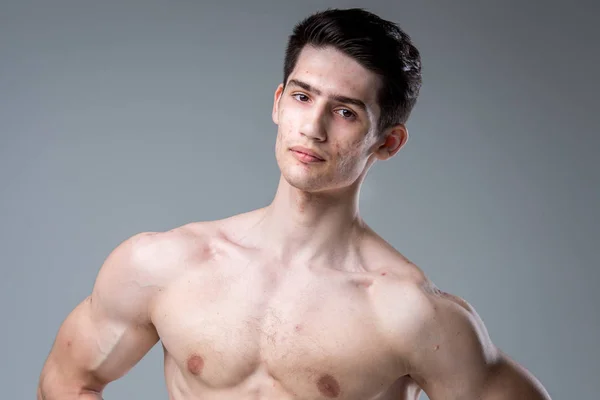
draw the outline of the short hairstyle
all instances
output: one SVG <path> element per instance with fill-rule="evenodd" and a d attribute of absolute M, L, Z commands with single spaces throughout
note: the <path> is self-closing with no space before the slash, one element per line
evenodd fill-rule
<path fill-rule="evenodd" d="M 303 48 L 308 45 L 318 48 L 333 47 L 355 60 L 364 67 L 380 76 L 382 83 L 377 98 L 381 113 L 378 123 L 379 132 L 397 124 L 405 124 L 416 102 L 422 82 L 420 54 L 408 35 L 395 24 L 361 8 L 351 9 L 329 9 L 315 13 L 301 21 L 295 26 L 289 38 L 285 54 L 283 84 L 285 86 Z"/>

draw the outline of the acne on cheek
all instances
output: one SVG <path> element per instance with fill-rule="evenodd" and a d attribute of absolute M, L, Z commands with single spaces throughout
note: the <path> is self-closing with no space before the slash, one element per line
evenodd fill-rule
<path fill-rule="evenodd" d="M 346 159 L 348 160 L 353 159 L 359 156 L 360 152 L 360 141 L 355 141 L 357 142 L 353 142 L 346 146 L 342 146 L 342 145 L 338 143 L 334 143 L 332 147 L 333 152 L 338 160 Z"/>
<path fill-rule="evenodd" d="M 338 157 L 342 154 L 341 147 L 338 143 L 335 143 L 333 146 L 333 151 Z"/>
<path fill-rule="evenodd" d="M 350 156 L 355 157 L 359 156 L 361 152 L 361 148 L 364 140 L 363 139 L 359 139 L 350 143 L 347 147 L 343 148 L 338 144 L 337 147 L 338 154 L 341 153 L 345 153 Z"/>

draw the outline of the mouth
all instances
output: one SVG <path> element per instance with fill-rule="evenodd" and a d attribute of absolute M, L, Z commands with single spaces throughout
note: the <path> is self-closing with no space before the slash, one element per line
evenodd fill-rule
<path fill-rule="evenodd" d="M 314 152 L 306 148 L 297 146 L 290 149 L 296 158 L 297 158 L 301 161 L 306 162 L 321 162 L 325 161 L 321 156 Z"/>

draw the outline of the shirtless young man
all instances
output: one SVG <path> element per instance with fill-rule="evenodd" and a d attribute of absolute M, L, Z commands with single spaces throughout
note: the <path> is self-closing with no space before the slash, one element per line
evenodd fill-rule
<path fill-rule="evenodd" d="M 137 234 L 116 247 L 103 264 L 90 296 L 75 308 L 62 325 L 40 376 L 38 400 L 100 399 L 104 386 L 126 374 L 160 339 L 164 349 L 165 376 L 170 400 L 306 399 L 381 400 L 416 399 L 423 389 L 432 400 L 545 400 L 550 398 L 538 380 L 495 347 L 475 310 L 462 299 L 439 290 L 424 276 L 423 272 L 384 241 L 358 215 L 359 188 L 372 162 L 392 158 L 407 141 L 406 120 L 416 100 L 421 81 L 419 54 L 406 35 L 394 25 L 362 10 L 332 10 L 309 17 L 295 28 L 287 50 L 283 83 L 275 91 L 272 118 L 277 125 L 276 158 L 282 174 L 274 200 L 267 207 L 223 220 L 192 223 L 167 232 Z"/>

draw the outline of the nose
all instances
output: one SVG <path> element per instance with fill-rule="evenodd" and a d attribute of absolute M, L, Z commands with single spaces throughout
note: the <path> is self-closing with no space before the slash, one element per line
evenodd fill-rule
<path fill-rule="evenodd" d="M 327 138 L 327 128 L 326 113 L 323 107 L 319 107 L 315 105 L 303 116 L 304 118 L 301 126 L 300 133 L 308 138 L 321 142 L 325 141 Z"/>

